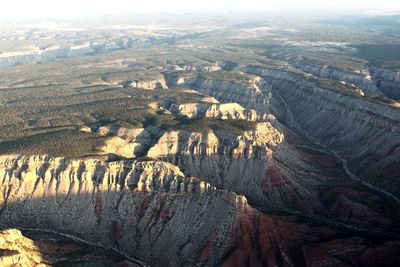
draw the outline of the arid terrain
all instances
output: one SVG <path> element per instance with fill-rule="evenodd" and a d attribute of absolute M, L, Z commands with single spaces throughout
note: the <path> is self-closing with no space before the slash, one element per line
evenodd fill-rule
<path fill-rule="evenodd" d="M 0 209 L 0 264 L 14 266 L 156 266 L 400 266 L 400 16 L 362 16 L 347 20 L 339 17 L 269 16 L 244 14 L 236 17 L 190 15 L 140 18 L 134 16 L 121 18 L 107 17 L 77 21 L 6 23 L 0 25 Z"/>

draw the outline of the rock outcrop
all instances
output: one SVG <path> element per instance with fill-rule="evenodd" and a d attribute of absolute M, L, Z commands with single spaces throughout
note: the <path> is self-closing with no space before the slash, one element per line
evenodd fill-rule
<path fill-rule="evenodd" d="M 396 100 L 400 100 L 400 73 L 389 70 L 371 66 L 371 71 L 372 77 L 377 87 L 388 96 Z"/>
<path fill-rule="evenodd" d="M 130 86 L 136 88 L 147 89 L 151 90 L 158 89 L 168 89 L 164 79 L 162 78 L 156 80 L 142 81 L 138 81 L 140 80 L 134 81 L 136 80 L 129 82 L 125 83 L 125 85 Z"/>
<path fill-rule="evenodd" d="M 161 135 L 161 131 L 157 127 L 151 126 L 147 128 L 128 128 L 110 124 L 111 125 L 100 126 L 96 131 L 101 135 L 110 137 L 105 141 L 104 146 L 99 149 L 105 154 L 109 154 L 109 153 L 128 158 L 133 158 L 137 156 L 142 156 L 151 146 L 157 138 Z"/>
<path fill-rule="evenodd" d="M 89 23 L 81 31 L 68 29 L 43 31 L 33 26 L 16 33 L 11 30 L 0 34 L 1 40 L 12 41 L 0 55 L 0 69 L 27 62 L 32 63 L 16 66 L 1 76 L 0 102 L 2 131 L 0 137 L 0 265 L 44 266 L 49 265 L 136 266 L 375 266 L 400 266 L 400 92 L 400 77 L 395 64 L 382 64 L 393 70 L 370 66 L 367 57 L 358 53 L 353 41 L 383 37 L 375 32 L 360 32 L 348 43 L 335 41 L 331 31 L 324 33 L 325 42 L 314 33 L 324 28 L 313 23 L 313 31 L 307 31 L 284 22 L 274 26 L 256 22 L 235 24 L 230 20 L 203 25 L 185 25 L 187 17 L 182 17 L 179 23 L 166 19 L 162 29 L 150 24 L 131 26 L 132 18 L 124 18 L 120 25 L 106 18 L 98 27 Z M 44 61 L 84 55 L 88 56 L 51 62 Z M 394 51 L 397 46 L 378 46 Z M 17 40 L 22 47 L 12 47 Z M 394 35 L 384 39 L 394 40 Z"/>
<path fill-rule="evenodd" d="M 217 104 L 195 103 L 191 103 L 187 104 L 183 104 L 177 105 L 174 104 L 169 108 L 171 112 L 179 116 L 186 117 L 190 119 L 199 118 L 213 118 L 225 120 L 228 119 L 240 120 L 253 121 L 259 121 L 267 119 L 267 114 L 259 114 L 254 110 L 248 110 L 236 103 Z"/>
<path fill-rule="evenodd" d="M 27 267 L 33 266 L 38 267 L 42 267 L 51 266 L 48 264 L 46 264 L 42 256 L 34 242 L 28 238 L 24 237 L 20 231 L 16 229 L 8 229 L 0 231 L 0 265 L 6 267 L 16 266 Z"/>
<path fill-rule="evenodd" d="M 108 249 L 103 246 L 91 243 L 76 237 L 50 230 L 32 229 L 23 230 L 23 232 L 17 229 L 5 229 L 0 232 L 0 265 L 3 267 L 14 267 L 18 266 L 23 267 L 34 267 L 56 266 L 60 265 L 67 266 L 85 266 L 89 265 L 118 267 L 122 266 L 131 267 L 148 266 L 137 260 L 123 255 L 112 249 Z"/>
<path fill-rule="evenodd" d="M 194 156 L 182 155 L 165 159 L 179 166 L 187 173 L 191 173 L 213 183 L 250 196 L 250 200 L 267 203 L 271 206 L 287 207 L 303 211 L 318 210 L 324 213 L 326 208 L 321 209 L 319 196 L 315 195 L 324 184 L 329 184 L 340 178 L 343 183 L 359 183 L 371 194 L 381 197 L 383 203 L 392 208 L 385 209 L 385 215 L 397 220 L 392 210 L 399 210 L 397 197 L 398 187 L 389 182 L 399 173 L 395 171 L 389 174 L 387 170 L 395 170 L 399 163 L 398 149 L 399 131 L 393 121 L 398 121 L 399 113 L 395 107 L 384 105 L 373 99 L 360 97 L 334 88 L 323 88 L 324 84 L 289 70 L 263 69 L 252 67 L 242 67 L 243 71 L 263 77 L 267 84 L 258 91 L 259 103 L 265 103 L 260 107 L 246 101 L 254 92 L 245 89 L 234 91 L 233 95 L 239 104 L 247 108 L 254 108 L 259 112 L 263 112 L 267 107 L 271 108 L 281 121 L 305 137 L 313 151 L 323 151 L 324 156 L 316 163 L 318 156 L 306 150 L 285 143 L 272 150 L 272 160 L 267 161 L 264 157 L 257 167 L 243 167 L 250 163 L 240 163 L 241 168 L 233 168 L 238 164 L 229 156 L 222 161 L 213 156 Z M 219 85 L 219 80 L 211 81 L 204 84 L 192 82 L 188 84 L 200 92 L 213 95 L 222 103 L 232 102 L 232 92 Z M 260 187 L 262 173 L 266 173 L 264 195 L 253 188 Z M 215 173 L 209 170 L 226 170 L 222 162 L 227 162 L 231 171 Z M 375 140 L 368 147 L 360 146 L 361 140 Z M 249 183 L 240 182 L 243 176 L 254 183 L 249 190 Z M 374 157 L 377 161 L 367 160 L 381 151 L 381 157 Z M 331 173 L 329 165 L 342 171 Z M 261 173 L 250 173 L 242 170 L 261 170 Z M 360 222 L 358 215 L 349 221 Z M 388 178 L 384 181 L 378 178 L 382 174 Z M 303 203 L 302 199 L 315 200 L 307 203 Z M 302 139 L 297 136 L 295 143 Z M 294 135 L 285 129 L 286 134 Z M 333 162 L 326 165 L 325 160 Z M 251 158 L 251 164 L 257 161 Z M 315 166 L 321 167 L 317 172 Z M 228 181 L 235 181 L 232 185 Z M 353 206 L 347 202 L 346 206 Z M 375 225 L 371 221 L 368 225 Z M 221 177 L 230 177 L 222 180 Z M 181 140 L 177 142 L 186 144 Z M 174 151 L 179 154 L 185 153 Z"/>
<path fill-rule="evenodd" d="M 218 190 L 210 185 L 195 178 L 185 177 L 178 168 L 168 163 L 154 161 L 107 163 L 96 161 L 70 161 L 45 157 L 37 157 L 27 158 L 14 156 L 1 158 L 1 172 L 3 192 L 1 198 L 0 226 L 12 226 L 54 229 L 84 237 L 89 240 L 117 248 L 129 255 L 134 255 L 154 265 L 166 264 L 171 265 L 193 265 L 203 253 L 204 246 L 215 246 L 223 244 L 224 250 L 230 250 L 229 232 L 238 209 L 247 205 L 245 198 L 229 192 Z M 202 259 L 205 263 L 212 264 L 223 261 L 223 253 L 213 253 Z M 216 236 L 210 237 L 209 232 L 216 232 Z"/>
<path fill-rule="evenodd" d="M 300 69 L 307 73 L 313 74 L 318 77 L 332 79 L 346 83 L 354 87 L 362 88 L 363 95 L 372 95 L 383 96 L 384 94 L 379 89 L 376 85 L 370 74 L 368 70 L 360 71 L 356 72 L 355 70 L 344 70 L 330 66 L 326 65 L 312 65 L 302 62 L 290 61 L 289 63 L 295 67 Z"/>
<path fill-rule="evenodd" d="M 273 97 L 271 101 L 273 108 L 279 119 L 285 121 L 286 124 L 295 129 L 300 125 L 302 133 L 316 139 L 327 146 L 334 147 L 337 152 L 348 160 L 355 171 L 362 174 L 365 179 L 371 179 L 374 183 L 386 187 L 386 182 L 378 178 L 381 174 L 389 175 L 387 181 L 396 176 L 398 172 L 387 173 L 387 168 L 396 170 L 396 166 L 400 166 L 399 159 L 398 141 L 400 137 L 399 133 L 400 109 L 390 105 L 385 105 L 374 99 L 367 99 L 328 90 L 321 87 L 304 78 L 289 71 L 247 68 L 248 72 L 262 76 L 271 83 Z M 374 140 L 367 146 L 358 145 L 364 140 Z M 246 107 L 245 103 L 238 102 Z"/>
<path fill-rule="evenodd" d="M 272 96 L 269 92 L 269 84 L 264 80 L 260 78 L 250 81 L 240 83 L 238 82 L 213 79 L 207 78 L 200 75 L 192 74 L 183 74 L 181 75 L 170 75 L 169 80 L 170 86 L 187 87 L 195 88 L 195 89 L 204 94 L 214 97 L 218 100 L 223 99 L 223 103 L 238 103 L 248 109 L 254 109 L 261 113 L 270 113 L 268 107 L 269 100 Z M 263 90 L 259 89 L 263 87 Z"/>

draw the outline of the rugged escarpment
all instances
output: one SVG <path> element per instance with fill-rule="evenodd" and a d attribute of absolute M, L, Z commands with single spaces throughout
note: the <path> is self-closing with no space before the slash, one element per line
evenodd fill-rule
<path fill-rule="evenodd" d="M 1 170 L 3 192 L 1 198 L 1 226 L 10 226 L 44 228 L 54 229 L 84 237 L 88 240 L 119 248 L 125 253 L 139 257 L 153 264 L 163 262 L 169 265 L 181 265 L 185 257 L 181 258 L 177 254 L 188 242 L 192 244 L 185 249 L 185 253 L 195 254 L 199 252 L 210 232 L 218 231 L 219 227 L 227 227 L 232 223 L 237 205 L 247 205 L 244 199 L 231 193 L 220 191 L 209 185 L 194 178 L 185 177 L 179 169 L 171 164 L 154 161 L 107 163 L 96 161 L 70 161 L 45 157 L 22 158 L 18 157 L 2 157 Z M 210 256 L 209 261 L 221 260 L 222 255 Z M 163 256 L 153 257 L 155 251 L 163 251 Z M 191 258 L 188 262 L 193 262 L 196 258 Z M 176 232 L 177 224 L 180 230 Z"/>
<path fill-rule="evenodd" d="M 370 239 L 363 237 L 340 236 L 344 229 L 308 225 L 303 217 L 280 215 L 267 215 L 249 206 L 245 198 L 225 190 L 218 190 L 212 186 L 195 178 L 185 177 L 178 168 L 168 163 L 157 161 L 131 162 L 71 161 L 46 157 L 36 157 L 28 158 L 11 156 L 1 158 L 1 169 L 2 183 L 0 223 L 2 227 L 47 228 L 74 235 L 118 250 L 155 266 L 192 266 L 196 264 L 227 266 L 247 264 L 259 266 L 281 263 L 286 266 L 303 266 L 309 264 L 322 264 L 328 260 L 339 263 L 348 262 L 370 266 L 382 264 L 387 255 L 394 253 L 399 245 L 397 241 L 389 241 L 367 245 Z M 380 257 L 368 261 L 370 253 L 379 253 Z M 395 257 L 388 262 L 397 262 Z M 327 241 L 335 237 L 335 242 Z M 315 258 L 316 250 L 320 256 Z"/>
<path fill-rule="evenodd" d="M 368 96 L 374 95 L 377 96 L 383 96 L 385 95 L 393 99 L 397 100 L 400 98 L 400 94 L 398 89 L 400 85 L 400 73 L 389 70 L 373 66 L 360 70 L 345 70 L 326 65 L 311 65 L 301 61 L 290 61 L 289 63 L 293 66 L 300 69 L 305 72 L 319 77 L 337 80 L 355 87 L 361 88 L 364 94 Z"/>
<path fill-rule="evenodd" d="M 220 186 L 224 186 L 236 184 L 236 188 L 246 188 L 248 180 L 243 177 L 258 179 L 264 177 L 267 160 L 272 158 L 273 149 L 283 142 L 284 138 L 282 134 L 273 127 L 269 121 L 262 123 L 258 123 L 254 130 L 245 132 L 240 136 L 236 136 L 224 131 L 210 131 L 205 133 L 181 131 L 173 131 L 165 133 L 158 141 L 148 152 L 147 156 L 170 161 L 184 169 L 185 173 L 194 176 L 209 180 Z"/>
<path fill-rule="evenodd" d="M 246 132 L 241 136 L 235 137 L 222 131 L 210 131 L 205 133 L 181 131 L 166 132 L 148 152 L 148 156 L 170 162 L 180 167 L 185 174 L 198 177 L 220 188 L 238 193 L 246 196 L 250 202 L 255 203 L 270 211 L 279 211 L 291 214 L 302 214 L 307 217 L 310 213 L 319 213 L 323 217 L 327 216 L 326 223 L 331 220 L 330 216 L 338 216 L 330 222 L 340 221 L 343 213 L 348 214 L 347 220 L 349 224 L 364 224 L 372 226 L 382 215 L 372 211 L 370 203 L 362 201 L 357 204 L 358 208 L 354 208 L 351 200 L 360 190 L 341 168 L 339 161 L 327 151 L 319 150 L 286 129 L 282 128 L 286 133 L 292 135 L 287 143 L 282 133 L 276 130 L 269 122 L 259 123 L 255 130 Z M 345 190 L 337 192 L 340 200 L 334 203 L 321 199 L 323 192 L 336 189 L 336 185 L 339 181 L 346 187 L 354 188 L 355 192 Z M 367 220 L 361 220 L 363 212 L 374 215 Z M 371 192 L 366 194 L 372 197 L 377 192 Z"/>
<path fill-rule="evenodd" d="M 248 110 L 244 108 L 240 105 L 236 103 L 217 104 L 195 103 L 185 104 L 177 105 L 173 104 L 169 107 L 170 111 L 179 116 L 186 117 L 190 119 L 201 118 L 213 118 L 225 120 L 228 119 L 240 120 L 253 121 L 259 121 L 267 119 L 267 114 L 259 114 L 253 109 Z"/>
<path fill-rule="evenodd" d="M 123 84 L 126 86 L 130 86 L 135 88 L 152 89 L 167 89 L 167 86 L 163 78 L 159 78 L 159 79 L 147 81 L 133 81 L 125 83 Z"/>
<path fill-rule="evenodd" d="M 380 90 L 390 97 L 397 100 L 400 100 L 400 73 L 389 70 L 371 66 L 371 73 L 375 83 Z"/>
<path fill-rule="evenodd" d="M 94 132 L 102 136 L 106 137 L 104 144 L 98 150 L 105 155 L 116 155 L 121 157 L 130 158 L 144 156 L 157 142 L 166 132 L 167 126 L 162 127 L 150 126 L 143 128 L 123 127 L 113 124 L 109 124 L 94 128 L 86 127 L 81 128 L 81 131 L 90 133 Z M 161 106 L 154 109 L 159 113 L 173 115 L 180 120 L 182 125 L 189 124 L 195 120 L 204 119 L 210 119 L 216 123 L 221 120 L 236 121 L 244 124 L 243 127 L 248 128 L 254 125 L 258 122 L 267 121 L 276 122 L 275 116 L 268 114 L 261 114 L 253 110 L 248 110 L 236 103 L 221 104 L 211 103 L 190 103 L 177 105 L 173 103 L 164 107 Z M 229 135 L 240 134 L 237 128 L 235 132 Z M 203 130 L 208 130 L 206 125 Z"/>
<path fill-rule="evenodd" d="M 383 25 L 366 30 L 362 27 L 346 26 L 349 20 L 292 18 L 273 17 L 266 23 L 256 16 L 222 17 L 219 13 L 215 18 L 200 16 L 162 17 L 125 16 L 121 20 L 113 17 L 62 24 L 22 26 L 13 22 L 1 32 L 0 73 L 0 253 L 0 265 L 125 266 L 295 266 L 400 266 L 400 177 L 399 51 L 397 29 L 390 27 L 392 17 L 384 17 Z"/>
<path fill-rule="evenodd" d="M 185 87 L 194 88 L 203 94 L 211 96 L 217 99 L 223 99 L 223 103 L 237 103 L 249 109 L 254 109 L 261 113 L 269 113 L 268 106 L 268 102 L 272 95 L 267 93 L 269 86 L 267 82 L 259 77 L 252 77 L 243 81 L 235 81 L 216 79 L 214 77 L 210 77 L 193 74 L 191 75 L 167 75 L 170 86 Z M 259 89 L 264 87 L 264 90 Z"/>
<path fill-rule="evenodd" d="M 247 196 L 250 201 L 259 203 L 271 210 L 295 210 L 303 212 L 322 209 L 318 200 L 318 186 L 332 178 L 326 170 L 319 170 L 312 166 L 312 162 L 301 159 L 304 155 L 299 153 L 290 145 L 284 142 L 284 135 L 272 126 L 270 122 L 257 123 L 256 129 L 244 132 L 242 136 L 234 136 L 224 131 L 211 131 L 203 133 L 199 132 L 173 131 L 165 133 L 149 151 L 147 156 L 157 158 L 169 162 L 180 167 L 185 174 L 198 177 L 220 188 L 231 191 Z"/>
<path fill-rule="evenodd" d="M 0 177 L 2 182 L 0 222 L 3 227 L 40 227 L 58 230 L 109 246 L 156 266 L 163 264 L 171 266 L 192 266 L 196 264 L 230 266 L 236 262 L 258 266 L 268 264 L 297 265 L 351 262 L 355 264 L 373 265 L 381 264 L 384 257 L 368 262 L 369 253 L 392 254 L 398 246 L 397 241 L 387 241 L 388 236 L 397 237 L 396 223 L 379 195 L 364 189 L 348 178 L 339 161 L 330 152 L 301 136 L 310 130 L 314 121 L 304 122 L 305 128 L 299 133 L 292 132 L 270 115 L 261 115 L 271 108 L 289 127 L 302 116 L 300 110 L 291 110 L 294 103 L 289 102 L 289 89 L 298 91 L 297 105 L 302 105 L 303 97 L 324 89 L 313 86 L 308 88 L 301 79 L 277 72 L 268 72 L 259 81 L 271 80 L 255 86 L 230 81 L 225 85 L 212 80 L 191 84 L 194 89 L 206 95 L 210 94 L 222 102 L 230 103 L 234 101 L 238 103 L 225 105 L 217 103 L 183 104 L 167 107 L 176 117 L 185 116 L 188 121 L 211 118 L 222 121 L 253 121 L 254 129 L 245 129 L 239 136 L 227 130 L 206 128 L 202 131 L 161 129 L 156 127 L 137 128 L 121 127 L 111 123 L 95 128 L 86 127 L 81 129 L 86 134 L 96 133 L 107 138 L 103 147 L 104 153 L 112 153 L 129 158 L 145 156 L 141 159 L 112 162 L 97 160 L 68 160 L 63 158 L 10 156 L 1 158 Z M 322 100 L 330 102 L 334 110 L 350 97 L 325 90 L 320 92 Z M 330 123 L 320 116 L 319 126 Z M 374 105 L 366 114 L 375 118 L 381 117 L 372 114 Z M 374 243 L 374 238 L 387 240 L 380 244 Z M 375 110 L 373 114 L 385 115 L 384 111 Z M 388 126 L 376 119 L 375 125 Z M 313 132 L 316 138 L 321 138 L 318 132 Z M 287 86 L 285 91 L 276 85 Z M 324 256 L 315 257 L 316 251 Z"/>
<path fill-rule="evenodd" d="M 304 72 L 312 74 L 319 77 L 337 80 L 350 85 L 350 86 L 357 87 L 362 89 L 362 94 L 369 95 L 375 95 L 382 96 L 383 94 L 376 85 L 368 70 L 358 70 L 358 73 L 354 70 L 344 70 L 330 66 L 326 65 L 319 66 L 315 66 L 302 62 L 290 61 L 289 63 L 294 66 L 304 71 Z"/>
<path fill-rule="evenodd" d="M 70 161 L 63 158 L 51 158 L 47 156 L 27 157 L 16 157 L 1 157 L 1 174 L 3 181 L 7 186 L 5 192 L 11 191 L 4 195 L 3 201 L 7 202 L 10 196 L 19 195 L 23 198 L 30 197 L 37 197 L 46 196 L 46 194 L 57 196 L 57 195 L 64 196 L 70 194 L 90 193 L 96 189 L 118 190 L 124 188 L 131 190 L 150 192 L 159 190 L 165 192 L 177 193 L 181 191 L 187 193 L 202 192 L 210 186 L 195 179 L 185 177 L 181 171 L 176 167 L 166 162 L 147 160 L 143 161 L 105 162 L 97 160 L 88 160 L 82 161 L 74 160 Z M 23 188 L 19 183 L 23 182 Z"/>
<path fill-rule="evenodd" d="M 102 126 L 95 130 L 101 135 L 109 137 L 104 144 L 100 149 L 103 153 L 109 154 L 110 153 L 120 156 L 128 158 L 132 158 L 138 156 L 142 156 L 151 146 L 158 137 L 162 134 L 161 130 L 156 127 L 151 126 L 146 128 L 130 128 L 122 127 L 115 125 L 111 124 L 109 125 Z"/>
<path fill-rule="evenodd" d="M 396 167 L 398 163 L 398 151 L 399 130 L 395 122 L 399 121 L 399 113 L 396 107 L 380 103 L 374 99 L 362 98 L 345 91 L 340 93 L 339 88 L 324 88 L 324 84 L 289 71 L 281 70 L 260 69 L 253 67 L 248 67 L 241 70 L 263 77 L 269 85 L 257 91 L 260 98 L 260 103 L 270 103 L 270 107 L 280 119 L 311 142 L 310 147 L 316 151 L 321 150 L 339 164 L 336 168 L 342 168 L 342 173 L 326 174 L 323 182 L 320 169 L 315 176 L 317 181 L 310 179 L 316 171 L 315 166 L 321 166 L 322 162 L 314 163 L 315 155 L 311 156 L 307 151 L 289 146 L 285 143 L 272 151 L 273 159 L 265 162 L 262 166 L 270 166 L 264 170 L 270 180 L 266 185 L 274 185 L 274 176 L 285 177 L 288 190 L 277 189 L 269 186 L 266 195 L 269 200 L 274 196 L 281 201 L 274 204 L 285 202 L 284 207 L 294 207 L 303 211 L 312 206 L 317 206 L 317 210 L 321 208 L 316 205 L 305 204 L 300 201 L 302 208 L 282 199 L 289 200 L 299 199 L 293 192 L 293 188 L 299 188 L 299 195 L 309 199 L 316 199 L 307 189 L 313 192 L 319 191 L 318 186 L 329 181 L 333 182 L 343 175 L 342 183 L 350 183 L 350 187 L 359 182 L 370 194 L 382 197 L 382 202 L 397 211 L 399 207 L 397 197 L 399 185 L 393 183 L 393 178 L 397 176 Z M 180 166 L 186 171 L 186 166 L 190 166 L 187 170 L 203 177 L 212 177 L 210 181 L 216 182 L 220 185 L 225 183 L 220 177 L 226 177 L 228 172 L 210 173 L 209 169 L 221 169 L 222 163 L 215 164 L 215 155 L 197 157 L 194 162 L 186 152 L 178 152 L 179 157 L 170 156 L 168 160 Z M 229 103 L 233 97 L 240 104 L 247 108 L 254 107 L 253 103 L 248 104 L 246 94 L 251 97 L 254 91 L 238 90 L 229 90 L 219 86 L 219 81 L 211 80 L 205 84 L 192 82 L 186 84 L 205 94 L 211 94 L 222 102 Z M 239 184 L 238 189 L 227 182 L 228 188 L 253 196 L 253 200 L 264 199 L 260 202 L 268 203 L 265 197 L 253 191 L 246 191 L 249 184 Z M 384 213 L 393 219 L 397 220 L 391 209 L 383 207 Z M 358 145 L 362 140 L 374 140 L 368 147 Z M 332 207 L 327 209 L 342 217 L 342 212 Z M 244 172 L 244 177 L 261 177 L 261 175 Z M 214 168 L 200 168 L 207 161 Z M 241 169 L 235 169 L 236 177 L 241 177 Z M 260 188 L 259 178 L 255 178 L 254 183 Z M 258 111 L 262 112 L 269 105 L 265 105 Z M 222 161 L 233 163 L 232 158 Z M 366 208 L 365 213 L 374 212 Z M 380 175 L 384 175 L 385 179 L 379 179 Z M 195 154 L 202 149 L 197 147 Z M 300 159 L 306 155 L 306 161 Z M 235 180 L 231 174 L 230 181 Z M 375 161 L 370 160 L 373 154 Z M 340 205 L 354 205 L 349 203 Z M 351 193 L 344 191 L 345 195 Z M 177 142 L 186 143 L 181 140 Z M 344 196 L 343 200 L 349 197 Z"/>
<path fill-rule="evenodd" d="M 394 171 L 399 164 L 398 159 L 398 151 L 399 130 L 397 125 L 400 120 L 400 110 L 394 106 L 382 104 L 378 100 L 361 98 L 323 88 L 297 74 L 282 70 L 263 69 L 252 67 L 247 67 L 242 69 L 250 73 L 259 75 L 265 79 L 270 86 L 260 92 L 258 98 L 258 103 L 270 103 L 270 105 L 263 104 L 261 108 L 247 101 L 247 97 L 253 96 L 251 92 L 242 91 L 234 94 L 237 102 L 247 108 L 253 108 L 259 112 L 263 112 L 268 106 L 279 118 L 295 130 L 301 124 L 301 130 L 305 134 L 317 139 L 324 144 L 335 148 L 338 153 L 348 159 L 352 167 L 358 172 L 362 172 L 365 178 L 375 179 L 382 174 L 389 175 L 388 181 L 397 175 L 396 172 L 387 172 L 388 168 Z M 212 92 L 212 95 L 222 102 L 230 102 L 232 97 L 224 88 L 207 86 L 203 87 L 199 85 L 198 90 L 205 93 Z M 373 140 L 367 147 L 359 145 L 363 140 Z M 386 181 L 374 181 L 384 187 Z M 268 93 L 272 92 L 270 100 Z"/>

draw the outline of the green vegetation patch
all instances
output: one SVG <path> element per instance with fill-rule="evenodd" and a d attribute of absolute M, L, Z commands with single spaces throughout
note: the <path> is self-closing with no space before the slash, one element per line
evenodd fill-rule
<path fill-rule="evenodd" d="M 55 157 L 60 157 L 75 158 L 98 155 L 97 149 L 102 146 L 106 138 L 93 133 L 87 133 L 71 130 L 63 130 L 60 131 L 23 137 L 16 140 L 10 141 L 0 142 L 0 154 L 20 154 L 29 156 L 32 155 L 39 155 L 48 154 Z"/>
<path fill-rule="evenodd" d="M 207 132 L 211 130 L 216 131 L 226 131 L 238 136 L 238 135 L 242 135 L 245 131 L 255 130 L 257 123 L 244 120 L 224 120 L 208 118 L 196 119 L 178 118 L 173 120 L 168 124 L 164 124 L 160 127 L 165 130 L 183 130 L 191 132 Z"/>

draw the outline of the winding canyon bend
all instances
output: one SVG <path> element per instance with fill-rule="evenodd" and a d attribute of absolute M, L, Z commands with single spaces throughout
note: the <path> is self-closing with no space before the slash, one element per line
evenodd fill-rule
<path fill-rule="evenodd" d="M 59 266 L 95 263 L 99 266 L 398 266 L 400 261 L 400 59 L 395 52 L 389 61 L 380 51 L 398 48 L 399 28 L 374 28 L 374 32 L 352 25 L 332 24 L 300 17 L 296 20 L 272 19 L 267 23 L 250 21 L 246 16 L 233 21 L 212 19 L 206 23 L 201 16 L 178 19 L 166 16 L 164 24 L 136 21 L 133 28 L 128 19 L 82 21 L 78 30 L 72 25 L 61 24 L 56 29 L 43 26 L 31 29 L 21 25 L 12 25 L 0 35 L 4 53 L 0 53 L 0 209 L 0 262 L 6 266 Z M 21 41 L 20 50 L 13 46 L 16 36 Z"/>

